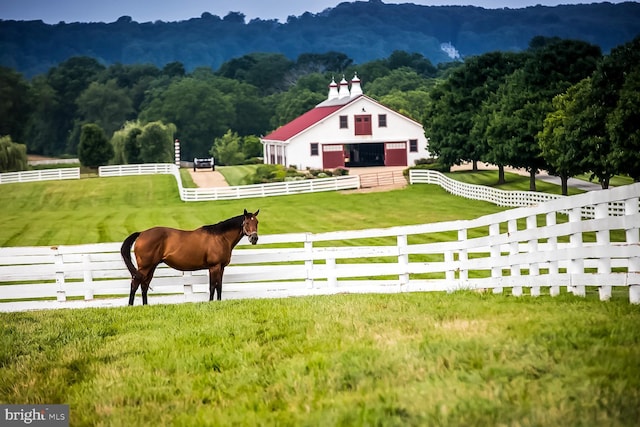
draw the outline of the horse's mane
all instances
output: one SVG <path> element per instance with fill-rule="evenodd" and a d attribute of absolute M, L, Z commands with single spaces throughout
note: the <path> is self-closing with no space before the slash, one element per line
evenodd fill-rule
<path fill-rule="evenodd" d="M 244 215 L 240 215 L 220 222 L 212 225 L 206 225 L 202 226 L 202 229 L 212 234 L 222 234 L 228 231 L 240 228 L 244 219 Z"/>

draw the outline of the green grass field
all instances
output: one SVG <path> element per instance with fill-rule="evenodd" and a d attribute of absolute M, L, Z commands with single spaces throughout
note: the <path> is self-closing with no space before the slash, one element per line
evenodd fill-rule
<path fill-rule="evenodd" d="M 581 299 L 565 295 L 559 297 L 519 298 L 471 293 L 418 293 L 394 295 L 343 295 L 272 300 L 253 300 L 125 308 L 69 310 L 0 314 L 2 333 L 0 352 L 0 403 L 69 403 L 72 425 L 280 426 L 506 426 L 634 426 L 640 418 L 640 332 L 640 310 L 624 301 L 599 302 L 593 297 Z"/>
<path fill-rule="evenodd" d="M 511 296 L 475 293 L 418 293 L 387 295 L 345 295 L 267 300 L 241 300 L 179 305 L 0 313 L 0 403 L 70 404 L 72 426 L 212 425 L 319 426 L 601 426 L 635 426 L 640 418 L 640 307 L 631 305 L 624 293 L 615 293 L 611 302 L 599 302 L 596 289 L 589 289 L 585 299 L 568 295 L 515 298 Z M 129 232 L 157 225 L 193 228 L 260 208 L 261 234 L 359 229 L 471 218 L 503 210 L 493 205 L 452 196 L 433 185 L 415 185 L 399 191 L 355 194 L 325 193 L 221 202 L 183 203 L 179 199 L 174 178 L 166 175 L 0 185 L 0 246 L 48 245 L 121 241 Z"/>
<path fill-rule="evenodd" d="M 227 182 L 230 186 L 234 186 L 251 184 L 249 178 L 255 173 L 256 169 L 261 165 L 257 165 L 252 165 L 224 166 L 217 167 L 216 170 L 220 172 L 224 177 Z"/>
<path fill-rule="evenodd" d="M 397 226 L 475 217 L 503 210 L 487 202 L 472 201 L 450 195 L 438 187 L 431 185 L 417 185 L 396 191 L 360 194 L 348 194 L 333 192 L 277 197 L 211 202 L 182 202 L 179 198 L 175 181 L 172 176 L 147 176 L 135 177 L 95 178 L 72 181 L 52 181 L 28 184 L 8 184 L 0 186 L 0 221 L 0 246 L 32 246 L 111 242 L 122 241 L 129 233 L 158 225 L 189 229 L 217 222 L 242 213 L 244 208 L 253 211 L 260 209 L 260 233 L 315 232 Z"/>

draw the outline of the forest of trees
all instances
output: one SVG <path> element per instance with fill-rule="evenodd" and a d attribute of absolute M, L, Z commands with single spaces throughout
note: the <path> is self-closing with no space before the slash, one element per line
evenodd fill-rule
<path fill-rule="evenodd" d="M 613 175 L 624 174 L 640 180 L 640 36 L 615 48 L 604 56 L 598 46 L 582 41 L 534 36 L 525 52 L 491 52 L 435 66 L 421 54 L 397 51 L 385 58 L 358 64 L 344 53 L 302 54 L 294 62 L 281 54 L 252 53 L 224 62 L 218 70 L 202 66 L 188 73 L 182 63 L 172 61 L 161 68 L 148 64 L 105 66 L 92 57 L 73 57 L 30 79 L 13 69 L 0 66 L 0 165 L 3 171 L 25 168 L 24 162 L 8 159 L 28 153 L 57 156 L 78 156 L 83 164 L 92 167 L 108 163 L 172 162 L 172 139 L 181 139 L 183 159 L 214 154 L 223 165 L 243 163 L 263 154 L 258 138 L 326 100 L 328 82 L 335 76 L 352 76 L 356 71 L 362 80 L 365 94 L 423 124 L 433 152 L 443 167 L 468 161 L 524 168 L 532 173 L 545 169 L 566 179 L 579 173 L 591 173 L 605 188 Z"/>
<path fill-rule="evenodd" d="M 222 18 L 205 11 L 199 17 L 177 22 L 137 22 L 128 16 L 122 16 L 116 22 L 68 23 L 46 24 L 41 21 L 20 21 L 0 20 L 0 64 L 18 71 L 28 78 L 41 74 L 73 56 L 95 57 L 102 65 L 146 63 L 162 68 L 165 64 L 175 61 L 182 63 L 188 72 L 203 66 L 216 70 L 226 62 L 254 52 L 280 53 L 292 61 L 305 53 L 343 52 L 359 64 L 389 56 L 395 50 L 419 53 L 435 64 L 451 61 L 451 57 L 440 46 L 449 42 L 463 58 L 493 51 L 525 51 L 532 37 L 539 36 L 578 39 L 600 46 L 604 53 L 640 34 L 640 2 L 612 4 L 605 2 L 589 4 L 490 9 L 468 6 L 428 6 L 412 4 L 386 4 L 379 0 L 344 2 L 316 14 L 308 13 L 288 17 L 287 21 L 253 19 L 247 22 L 243 13 L 231 12 Z"/>

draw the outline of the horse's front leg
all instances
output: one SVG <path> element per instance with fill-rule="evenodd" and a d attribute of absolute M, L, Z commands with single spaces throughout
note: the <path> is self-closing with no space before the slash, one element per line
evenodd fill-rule
<path fill-rule="evenodd" d="M 222 277 L 224 268 L 219 265 L 210 268 L 209 272 L 210 290 L 209 301 L 212 301 L 217 290 L 217 300 L 221 300 L 222 282 Z"/>

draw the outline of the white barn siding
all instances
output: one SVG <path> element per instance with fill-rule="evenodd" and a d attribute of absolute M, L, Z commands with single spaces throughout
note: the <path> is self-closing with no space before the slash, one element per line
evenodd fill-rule
<path fill-rule="evenodd" d="M 408 166 L 413 166 L 416 160 L 429 157 L 426 138 L 421 125 L 394 111 L 371 101 L 365 97 L 362 97 L 291 139 L 287 147 L 287 165 L 293 165 L 300 169 L 310 168 L 317 169 L 322 168 L 322 144 L 335 144 L 376 143 L 407 141 L 407 158 Z M 372 125 L 372 135 L 355 135 L 354 115 L 371 115 Z M 314 142 L 319 143 L 319 156 L 310 156 L 310 144 Z M 416 139 L 418 143 L 418 151 L 414 153 L 409 152 L 409 139 Z M 379 114 L 386 114 L 387 127 L 378 127 L 378 118 Z M 348 128 L 340 130 L 340 116 L 348 116 Z"/>

